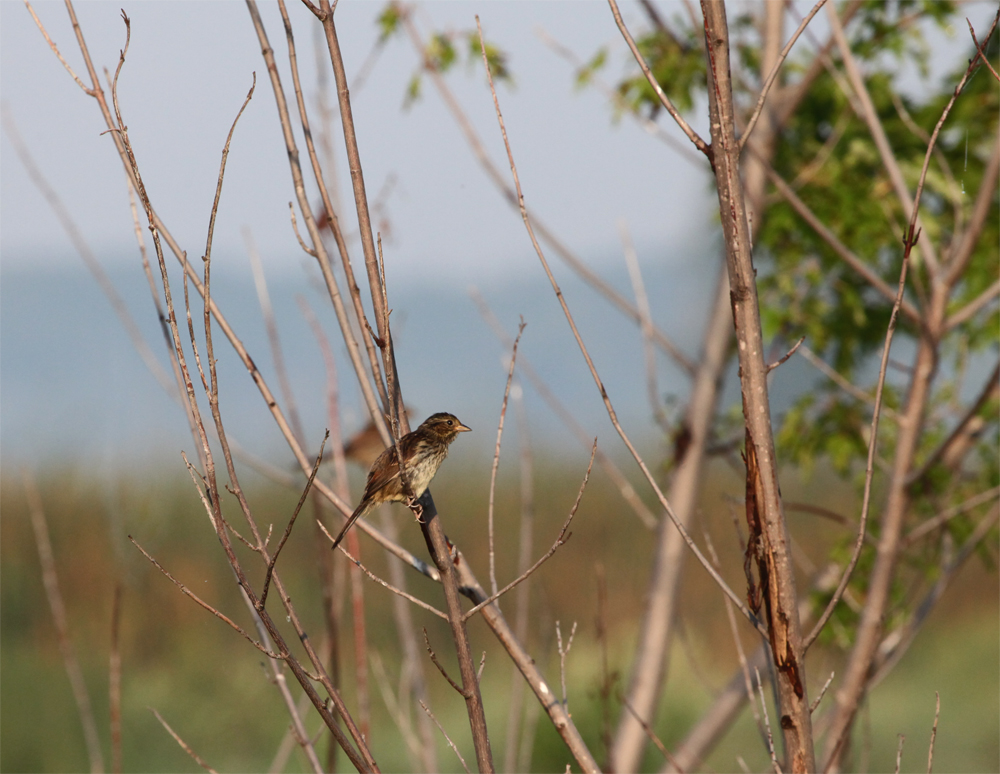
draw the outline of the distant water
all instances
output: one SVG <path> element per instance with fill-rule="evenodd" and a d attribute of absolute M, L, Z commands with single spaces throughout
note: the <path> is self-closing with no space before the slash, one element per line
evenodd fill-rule
<path fill-rule="evenodd" d="M 0 446 L 4 463 L 59 461 L 93 464 L 163 464 L 193 446 L 183 414 L 149 373 L 94 279 L 82 266 L 65 269 L 0 269 Z M 505 380 L 503 347 L 486 325 L 464 287 L 412 282 L 390 289 L 398 360 L 405 398 L 419 416 L 449 409 L 477 431 L 473 454 L 491 455 Z M 520 351 L 585 427 L 606 444 L 619 445 L 587 368 L 549 285 L 540 270 L 536 277 L 491 283 L 479 289 L 507 330 L 513 334 L 521 315 L 527 324 Z M 305 272 L 268 278 L 293 392 L 311 443 L 318 444 L 326 425 L 325 370 L 316 342 L 294 299 L 302 294 L 317 313 L 334 346 L 339 374 L 343 420 L 348 433 L 362 423 L 362 407 L 330 303 Z M 641 341 L 635 326 L 557 263 L 559 281 L 621 419 L 641 443 L 655 443 L 646 389 Z M 228 430 L 241 444 L 282 465 L 291 460 L 259 394 L 222 335 L 216 332 L 223 415 Z M 688 353 L 695 354 L 715 270 L 707 262 L 693 262 L 680 278 L 668 267 L 646 268 L 646 281 L 657 321 Z M 213 294 L 276 394 L 281 394 L 250 271 L 217 268 L 213 274 Z M 157 358 L 167 368 L 165 349 L 144 275 L 138 267 L 111 269 L 111 278 Z M 535 440 L 554 450 L 577 444 L 528 385 L 525 394 Z M 672 363 L 660 358 L 660 391 L 684 397 L 688 384 Z M 606 277 L 622 294 L 632 297 L 626 273 L 623 269 Z M 174 281 L 175 300 L 180 298 L 181 285 Z"/>

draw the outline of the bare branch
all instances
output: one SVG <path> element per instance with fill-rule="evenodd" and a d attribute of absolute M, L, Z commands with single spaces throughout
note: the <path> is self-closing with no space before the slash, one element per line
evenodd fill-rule
<path fill-rule="evenodd" d="M 197 754 L 192 749 L 170 726 L 155 708 L 149 707 L 150 710 L 165 729 L 174 739 L 183 750 L 199 765 L 211 774 L 217 774 L 216 770 L 214 769 Z"/>
<path fill-rule="evenodd" d="M 214 607 L 204 601 L 179 581 L 138 543 L 132 536 L 128 534 L 128 538 L 147 559 L 184 594 L 190 598 L 200 606 L 227 624 L 268 657 L 273 659 L 284 660 L 284 655 L 270 651 L 254 639 L 241 627 Z"/>
<path fill-rule="evenodd" d="M 986 503 L 995 503 L 1000 492 L 1000 486 L 995 486 L 958 504 L 923 522 L 908 533 L 903 540 L 904 546 L 908 546 L 918 539 L 940 527 L 952 519 Z"/>
<path fill-rule="evenodd" d="M 581 501 L 583 493 L 587 485 L 592 467 L 597 446 L 597 442 L 595 438 L 588 467 L 576 499 L 555 541 L 547 552 L 520 576 L 506 586 L 472 608 L 463 615 L 466 620 L 487 605 L 491 604 L 504 594 L 525 580 L 533 573 L 563 545 L 567 542 L 572 533 L 567 536 L 567 531 Z"/>
<path fill-rule="evenodd" d="M 895 301 L 895 291 L 859 257 L 845 246 L 807 206 L 769 164 L 764 164 L 765 172 L 780 194 L 815 232 L 847 265 L 868 282 L 868 284 L 888 300 Z M 915 323 L 920 324 L 922 316 L 919 310 L 905 299 L 901 305 L 901 311 Z"/>
<path fill-rule="evenodd" d="M 261 595 L 256 607 L 261 611 L 265 606 L 270 584 L 277 559 L 289 536 L 299 513 L 307 498 L 320 467 L 326 442 L 329 438 L 329 430 L 327 430 L 321 445 L 315 464 L 303 490 L 302 494 L 286 527 L 281 539 L 268 563 Z"/>
<path fill-rule="evenodd" d="M 982 310 L 993 303 L 1000 294 L 1000 280 L 997 280 L 987 288 L 978 296 L 948 318 L 945 325 L 947 329 L 952 329 L 970 320 Z"/>
<path fill-rule="evenodd" d="M 366 405 L 380 431 L 384 442 L 389 443 L 389 436 L 381 422 L 382 410 L 378 404 L 359 351 L 341 295 L 334 278 L 321 236 L 306 193 L 304 177 L 299 162 L 299 153 L 292 130 L 288 107 L 278 71 L 277 64 L 255 1 L 248 0 L 248 8 L 268 70 L 278 110 L 298 205 L 313 246 L 319 256 L 319 263 L 344 341 Z M 286 27 L 286 36 L 290 43 L 290 55 L 294 57 L 294 47 L 291 41 L 290 28 Z M 304 456 L 298 460 L 304 471 L 309 469 L 309 464 Z M 298 81 L 297 67 L 293 61 L 293 80 Z"/>
<path fill-rule="evenodd" d="M 977 58 L 981 60 L 991 72 L 995 79 L 1000 80 L 1000 76 L 989 61 L 984 51 L 986 42 L 988 42 L 988 37 L 981 46 L 978 40 L 973 26 L 966 16 L 966 20 L 977 52 Z"/>
<path fill-rule="evenodd" d="M 289 208 L 290 220 L 294 233 L 299 244 L 303 251 L 312 257 L 318 258 L 319 254 L 317 250 L 308 246 L 304 241 L 299 231 L 293 203 L 289 201 Z"/>
<path fill-rule="evenodd" d="M 931 734 L 929 746 L 927 770 L 927 774 L 932 774 L 933 764 L 933 756 L 940 710 L 940 695 L 938 691 L 935 691 L 936 700 L 935 705 L 935 714 Z"/>
<path fill-rule="evenodd" d="M 77 708 L 90 761 L 91 773 L 104 772 L 104 761 L 95 719 L 89 695 L 80 665 L 71 641 L 65 605 L 59 586 L 55 560 L 50 539 L 47 521 L 41 499 L 33 478 L 27 469 L 22 469 L 22 478 L 41 566 L 43 584 L 50 608 L 65 669 L 70 682 Z"/>
<path fill-rule="evenodd" d="M 763 85 L 754 110 L 739 140 L 739 148 L 741 152 L 752 132 L 762 111 L 764 103 L 769 91 L 790 51 L 811 20 L 828 0 L 819 0 L 802 21 L 780 53 L 777 61 L 772 68 Z"/>
<path fill-rule="evenodd" d="M 962 567 L 1000 520 L 1000 508 L 994 507 L 977 524 L 955 555 L 940 567 L 937 579 L 932 587 L 914 607 L 914 611 L 902 626 L 885 637 L 878 645 L 876 657 L 866 684 L 866 690 L 872 691 L 886 677 L 908 650 L 919 631 Z"/>
<path fill-rule="evenodd" d="M 674 106 L 653 75 L 624 23 L 615 0 L 608 0 L 616 24 L 648 82 L 656 94 L 660 102 L 694 146 L 712 162 L 713 150 L 692 128 Z"/>
<path fill-rule="evenodd" d="M 531 383 L 537 392 L 585 448 L 591 446 L 591 438 L 572 414 L 542 379 L 523 353 L 519 360 L 520 371 Z M 647 529 L 655 529 L 658 521 L 636 492 L 634 488 L 612 459 L 599 448 L 596 455 L 597 462 L 619 490 L 622 497 Z M 482 316 L 504 346 L 509 348 L 512 344 L 512 339 L 508 336 L 478 289 L 474 288 L 469 291 Z"/>
<path fill-rule="evenodd" d="M 950 434 L 928 457 L 921 467 L 912 473 L 907 480 L 908 485 L 923 479 L 936 464 L 942 463 L 949 468 L 955 467 L 965 455 L 985 425 L 985 421 L 980 415 L 981 410 L 990 401 L 1000 396 L 1000 360 L 995 365 L 990 375 L 985 381 L 980 393 L 958 421 Z"/>
<path fill-rule="evenodd" d="M 679 767 L 675 758 L 655 733 L 648 723 L 639 716 L 629 702 L 622 696 L 623 705 L 631 715 L 640 725 L 647 736 L 654 744 L 667 761 L 678 771 L 682 771 L 681 767 Z"/>
<path fill-rule="evenodd" d="M 818 706 L 835 676 L 835 672 L 831 672 L 830 676 L 824 684 L 816 698 L 810 706 L 810 712 L 814 712 Z"/>
<path fill-rule="evenodd" d="M 440 723 L 431 711 L 425 702 L 421 700 L 420 705 L 427 714 L 434 722 L 462 764 L 467 774 L 471 773 L 464 759 L 458 750 L 458 749 Z"/>
<path fill-rule="evenodd" d="M 757 684 L 760 697 L 760 703 L 766 731 L 766 740 L 773 768 L 776 774 L 782 774 L 781 769 L 776 758 L 773 736 L 771 731 L 764 693 L 759 671 L 756 672 Z"/>
<path fill-rule="evenodd" d="M 563 645 L 560 621 L 556 620 L 555 625 L 557 640 L 557 648 L 560 659 L 560 674 L 562 693 L 562 705 L 564 710 L 568 712 L 568 703 L 566 683 L 566 671 L 565 666 L 566 658 L 571 648 L 574 637 L 577 630 L 577 622 L 574 620 L 565 648 Z"/>
<path fill-rule="evenodd" d="M 48 34 L 45 28 L 28 0 L 25 0 L 25 5 L 46 41 L 54 53 L 70 75 L 81 89 L 89 96 L 96 96 L 94 89 L 88 88 L 78 76 L 62 55 L 58 47 Z"/>
<path fill-rule="evenodd" d="M 647 395 L 653 415 L 665 433 L 672 432 L 660 402 L 659 388 L 657 384 L 656 355 L 652 339 L 653 324 L 649 301 L 636 252 L 626 221 L 622 218 L 617 222 L 623 249 L 623 253 L 633 289 L 637 309 L 640 315 L 640 329 L 642 337 L 646 373 Z"/>
<path fill-rule="evenodd" d="M 339 546 L 340 549 L 348 559 L 371 579 L 396 594 L 424 609 L 442 618 L 447 619 L 447 615 L 431 605 L 390 584 L 372 573 L 357 559 L 348 552 L 343 546 Z M 328 531 L 322 522 L 317 522 L 321 530 L 332 543 L 333 538 Z"/>
<path fill-rule="evenodd" d="M 1000 140 L 993 145 L 993 150 L 985 168 L 979 190 L 973 205 L 970 220 L 960 239 L 956 239 L 952 247 L 947 280 L 950 286 L 956 284 L 961 278 L 973 254 L 984 227 L 988 220 L 995 212 L 993 201 L 1000 176 Z"/>
<path fill-rule="evenodd" d="M 33 159 L 29 149 L 21 137 L 8 107 L 5 103 L 0 109 L 4 129 L 17 155 L 28 175 L 47 201 L 60 224 L 108 300 L 141 359 L 162 388 L 169 396 L 174 397 L 176 387 L 155 357 L 123 299 L 117 291 L 56 191 L 50 185 Z"/>
<path fill-rule="evenodd" d="M 867 125 L 898 199 L 904 211 L 911 213 L 910 222 L 919 230 L 923 230 L 918 211 L 920 195 L 926 173 L 926 164 L 919 183 L 916 196 L 911 197 L 900 167 L 875 108 L 853 53 L 848 42 L 835 5 L 831 3 L 827 7 L 830 26 L 852 88 L 861 105 L 861 118 Z M 928 239 L 920 243 L 920 252 L 930 271 L 935 274 L 941 269 L 936 251 Z M 928 150 L 928 157 L 937 135 L 937 128 L 932 136 L 931 146 Z M 942 117 L 942 122 L 950 109 L 950 105 Z"/>
<path fill-rule="evenodd" d="M 897 292 L 886 333 L 875 396 L 871 426 L 869 433 L 868 453 L 861 513 L 859 521 L 858 534 L 852 554 L 839 583 L 825 610 L 803 643 L 803 652 L 807 651 L 826 624 L 843 595 L 859 559 L 865 538 L 870 502 L 876 455 L 878 430 L 882 400 L 892 340 L 904 291 L 909 260 L 909 245 L 903 257 Z"/>
<path fill-rule="evenodd" d="M 441 674 L 456 692 L 460 694 L 463 698 L 467 696 L 466 691 L 453 680 L 447 673 L 443 666 L 440 664 L 434 651 L 430 644 L 428 635 L 425 626 L 423 631 L 426 649 L 432 662 Z"/>
<path fill-rule="evenodd" d="M 874 398 L 853 384 L 814 353 L 807 345 L 799 347 L 799 354 L 828 378 L 853 397 L 869 405 L 874 405 Z M 898 421 L 898 414 L 890 407 L 883 407 L 883 411 L 886 416 L 894 421 Z"/>
<path fill-rule="evenodd" d="M 340 256 L 345 279 L 357 322 L 367 324 L 359 289 L 335 207 L 324 178 L 313 140 L 297 65 L 297 57 L 291 25 L 283 0 L 278 3 L 285 29 L 289 55 L 289 62 L 300 120 L 313 173 L 323 204 L 326 225 L 333 236 Z M 321 271 L 335 307 L 341 302 L 339 290 L 333 275 L 328 256 L 321 242 L 316 249 Z M 378 356 L 371 342 L 362 336 L 368 358 L 371 376 L 374 381 L 384 408 L 388 399 L 379 371 Z M 354 331 L 342 328 L 342 333 L 349 347 L 356 346 Z M 372 419 L 379 430 L 384 442 L 389 442 L 380 416 Z M 316 231 L 310 230 L 311 237 L 316 237 L 320 227 L 316 222 Z M 338 314 L 338 323 L 342 324 L 348 317 Z M 361 361 L 352 357 L 352 365 L 357 368 Z M 311 211 L 305 210 L 307 221 L 313 218 Z M 358 378 L 368 383 L 363 373 L 358 373 Z M 319 18 L 326 22 L 326 14 L 322 13 Z M 370 413 L 374 406 L 366 401 Z M 300 202 L 308 202 L 307 198 L 300 197 Z"/>
<path fill-rule="evenodd" d="M 641 113 L 623 97 L 621 93 L 593 73 L 588 72 L 589 82 L 596 86 L 617 110 L 632 117 L 648 134 L 663 142 L 699 169 L 704 169 L 705 157 L 699 154 L 689 143 L 680 140 L 668 132 L 655 121 Z M 562 44 L 540 26 L 535 32 L 549 48 L 572 64 L 579 73 L 586 65 L 572 50 Z M 545 235 L 539 227 L 539 232 L 545 239 Z"/>
<path fill-rule="evenodd" d="M 797 350 L 801 347 L 804 342 L 806 337 L 802 336 L 780 359 L 767 365 L 767 372 L 769 373 L 779 367 L 794 355 Z"/>
<path fill-rule="evenodd" d="M 488 529 L 489 567 L 491 587 L 493 594 L 497 595 L 497 587 L 495 565 L 494 521 L 494 506 L 496 479 L 498 469 L 504 424 L 511 385 L 513 379 L 519 341 L 525 327 L 525 323 L 522 319 L 513 345 L 498 425 L 496 445 L 491 470 L 488 505 Z"/>
<path fill-rule="evenodd" d="M 471 122 L 448 87 L 440 73 L 426 57 L 426 48 L 421 40 L 409 14 L 403 14 L 403 22 L 414 47 L 423 59 L 423 63 L 440 95 L 457 122 L 476 158 L 488 176 L 511 206 L 519 211 L 525 203 L 519 201 L 517 192 L 505 179 L 499 168 L 494 164 Z M 527 211 L 536 232 L 547 242 L 561 259 L 589 285 L 625 315 L 636 323 L 640 322 L 638 310 L 622 295 L 592 270 L 559 239 L 539 218 L 534 210 Z M 658 346 L 669 355 L 686 374 L 693 374 L 696 366 L 665 333 L 657 327 L 652 333 Z M 694 153 L 689 146 L 684 145 L 685 150 Z"/>

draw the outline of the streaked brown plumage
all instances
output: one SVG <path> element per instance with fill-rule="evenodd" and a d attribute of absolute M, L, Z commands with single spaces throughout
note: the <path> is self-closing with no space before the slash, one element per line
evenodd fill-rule
<path fill-rule="evenodd" d="M 403 457 L 405 473 L 413 497 L 418 498 L 423 495 L 447 455 L 449 446 L 459 433 L 471 430 L 452 415 L 447 413 L 437 413 L 428 418 L 414 431 L 402 437 L 397 444 Z M 365 492 L 360 504 L 347 521 L 333 543 L 334 550 L 355 521 L 363 516 L 375 506 L 387 502 L 405 502 L 408 498 L 401 477 L 395 446 L 390 446 L 381 453 L 369 472 Z"/>

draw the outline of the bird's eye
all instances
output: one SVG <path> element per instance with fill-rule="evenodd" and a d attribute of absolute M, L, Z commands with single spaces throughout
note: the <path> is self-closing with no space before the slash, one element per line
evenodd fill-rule
<path fill-rule="evenodd" d="M 451 420 L 447 420 L 447 424 L 450 426 L 454 425 L 453 424 L 453 421 Z"/>

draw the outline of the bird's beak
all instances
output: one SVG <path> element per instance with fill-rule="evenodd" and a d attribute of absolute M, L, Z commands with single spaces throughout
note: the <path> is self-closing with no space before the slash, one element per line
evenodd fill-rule
<path fill-rule="evenodd" d="M 471 430 L 472 429 L 459 422 L 458 426 L 456 429 L 457 432 L 470 432 Z"/>

